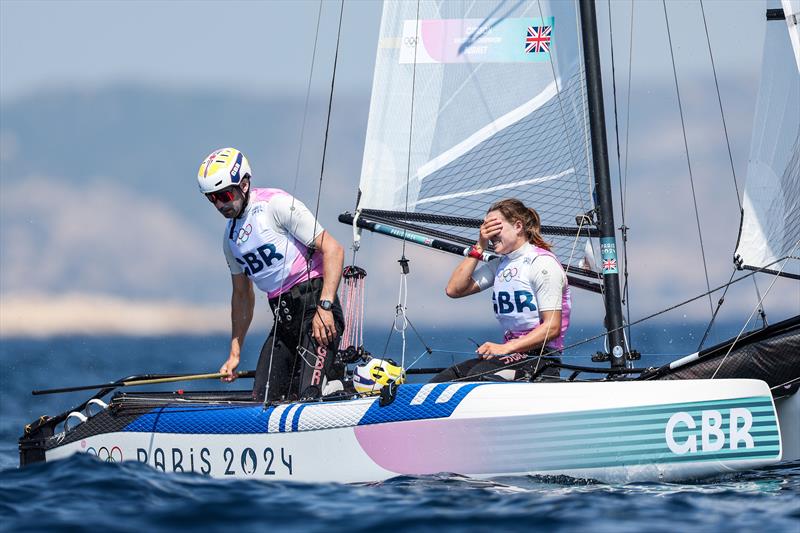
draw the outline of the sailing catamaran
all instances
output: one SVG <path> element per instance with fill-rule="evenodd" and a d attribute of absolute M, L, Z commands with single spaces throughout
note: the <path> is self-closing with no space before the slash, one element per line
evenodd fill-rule
<path fill-rule="evenodd" d="M 484 210 L 496 199 L 512 196 L 537 207 L 574 287 L 602 293 L 605 307 L 608 349 L 593 358 L 604 366 L 588 367 L 556 363 L 570 375 L 555 382 L 489 382 L 411 384 L 383 387 L 380 395 L 267 405 L 251 402 L 249 392 L 117 393 L 107 405 L 102 398 L 132 378 L 111 384 L 74 409 L 30 423 L 20 441 L 21 465 L 57 459 L 88 452 L 108 461 L 138 460 L 165 471 L 192 471 L 213 476 L 314 481 L 365 482 L 398 476 L 450 472 L 476 477 L 555 474 L 613 482 L 679 480 L 702 477 L 800 459 L 800 316 L 754 331 L 656 368 L 632 368 L 638 354 L 628 345 L 622 311 L 594 2 L 409 2 L 390 0 L 384 6 L 357 209 L 339 217 L 358 231 L 365 229 L 443 251 L 465 255 Z M 768 11 L 764 68 L 736 259 L 739 268 L 800 279 L 795 271 L 800 233 L 800 0 L 783 0 L 781 7 Z M 599 269 L 588 252 L 599 249 Z"/>

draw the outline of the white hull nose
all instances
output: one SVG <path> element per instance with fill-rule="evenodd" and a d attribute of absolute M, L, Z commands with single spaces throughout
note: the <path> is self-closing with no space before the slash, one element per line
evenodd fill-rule
<path fill-rule="evenodd" d="M 775 400 L 776 411 L 778 416 L 781 434 L 783 453 L 782 459 L 787 462 L 800 461 L 800 393 L 797 392 L 791 396 L 780 398 Z"/>

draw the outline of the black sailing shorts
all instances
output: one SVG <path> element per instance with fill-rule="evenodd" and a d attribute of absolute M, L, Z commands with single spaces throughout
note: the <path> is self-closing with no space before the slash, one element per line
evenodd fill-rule
<path fill-rule="evenodd" d="M 275 318 L 271 332 L 262 348 L 257 366 L 253 394 L 254 400 L 272 402 L 281 400 L 308 399 L 319 397 L 326 382 L 333 378 L 330 374 L 344 327 L 344 317 L 338 297 L 334 300 L 332 309 L 336 331 L 335 339 L 327 345 L 320 345 L 312 338 L 312 322 L 316 312 L 323 283 L 322 278 L 315 278 L 306 282 L 301 283 L 279 296 L 268 300 Z"/>

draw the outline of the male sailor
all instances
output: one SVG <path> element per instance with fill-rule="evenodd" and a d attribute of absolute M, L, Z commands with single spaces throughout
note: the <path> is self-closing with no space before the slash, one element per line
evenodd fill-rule
<path fill-rule="evenodd" d="M 232 381 L 237 377 L 234 373 L 239 364 L 241 349 L 253 316 L 255 300 L 253 284 L 266 293 L 275 319 L 272 329 L 261 350 L 252 394 L 257 401 L 275 401 L 288 398 L 316 398 L 324 393 L 344 323 L 343 313 L 337 297 L 344 255 L 342 246 L 323 229 L 305 205 L 283 190 L 271 188 L 251 188 L 251 169 L 245 156 L 235 148 L 221 148 L 210 153 L 200 166 L 197 178 L 200 190 L 228 221 L 223 238 L 223 250 L 230 270 L 232 282 L 231 312 L 232 332 L 229 356 L 219 371 L 228 376 L 222 380 Z"/>
<path fill-rule="evenodd" d="M 504 199 L 491 206 L 480 229 L 479 237 L 472 254 L 461 262 L 451 276 L 446 289 L 447 296 L 461 298 L 492 287 L 495 316 L 505 332 L 503 343 L 485 342 L 476 349 L 479 356 L 448 368 L 433 378 L 432 382 L 463 380 L 499 379 L 514 380 L 536 372 L 547 359 L 557 359 L 564 344 L 564 336 L 569 323 L 571 300 L 565 272 L 541 235 L 541 225 L 538 213 L 515 199 Z M 480 255 L 491 241 L 494 251 L 501 256 L 478 267 Z M 552 378 L 559 375 L 558 369 L 549 367 L 540 375 Z"/>

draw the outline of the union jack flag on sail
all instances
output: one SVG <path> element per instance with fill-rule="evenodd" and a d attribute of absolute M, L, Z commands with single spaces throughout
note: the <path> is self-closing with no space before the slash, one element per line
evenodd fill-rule
<path fill-rule="evenodd" d="M 551 39 L 552 26 L 529 26 L 527 29 L 527 34 L 525 44 L 525 53 L 548 53 Z"/>
<path fill-rule="evenodd" d="M 603 260 L 603 269 L 604 271 L 609 270 L 616 270 L 617 268 L 617 263 L 616 259 L 605 259 L 607 260 Z"/>

